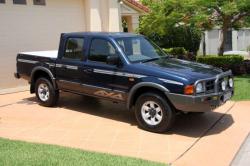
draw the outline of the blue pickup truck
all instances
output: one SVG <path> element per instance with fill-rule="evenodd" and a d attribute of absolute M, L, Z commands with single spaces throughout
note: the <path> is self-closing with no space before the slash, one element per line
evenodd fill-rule
<path fill-rule="evenodd" d="M 17 72 L 14 74 L 16 78 L 25 78 L 30 84 L 30 92 L 35 93 L 41 105 L 49 107 L 56 105 L 60 91 L 65 91 L 77 94 L 91 96 L 125 104 L 128 110 L 134 110 L 139 127 L 152 132 L 164 132 L 170 129 L 178 112 L 189 112 L 200 113 L 210 111 L 224 103 L 231 98 L 234 92 L 234 86 L 233 77 L 231 71 L 224 72 L 220 69 L 207 65 L 176 59 L 166 54 L 156 45 L 145 37 L 141 35 L 126 33 L 83 32 L 79 33 L 65 33 L 61 35 L 59 50 L 55 51 L 23 52 L 17 55 Z"/>

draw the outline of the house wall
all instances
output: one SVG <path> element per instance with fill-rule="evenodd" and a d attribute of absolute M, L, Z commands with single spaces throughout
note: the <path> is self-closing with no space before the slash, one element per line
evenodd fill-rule
<path fill-rule="evenodd" d="M 13 4 L 13 0 L 6 0 L 5 4 L 0 4 L 0 56 L 1 60 L 0 67 L 0 89 L 21 86 L 26 85 L 28 81 L 18 80 L 14 79 L 13 74 L 15 71 L 16 60 L 15 59 L 18 52 L 29 51 L 51 50 L 58 49 L 60 34 L 67 32 L 90 31 L 121 31 L 120 16 L 120 5 L 117 0 L 46 0 L 46 5 L 44 6 L 33 5 L 33 0 L 27 0 L 27 5 L 21 5 Z"/>
<path fill-rule="evenodd" d="M 235 51 L 246 51 L 248 46 L 250 46 L 250 29 L 241 29 L 237 31 L 235 30 L 232 31 L 232 50 Z M 205 39 L 202 39 L 200 46 L 200 48 L 199 53 L 202 54 L 202 44 L 203 40 L 205 40 L 206 46 L 206 53 L 207 55 L 211 54 L 215 54 L 216 55 L 218 51 L 216 50 L 218 50 L 220 35 L 220 30 L 218 29 L 212 29 L 214 30 L 206 31 L 205 34 Z"/>
<path fill-rule="evenodd" d="M 121 31 L 121 20 L 120 9 L 120 5 L 117 0 L 85 0 L 86 16 L 86 30 L 89 31 L 100 31 L 113 32 L 117 32 Z"/>
<path fill-rule="evenodd" d="M 206 54 L 217 54 L 218 51 L 220 31 L 217 29 L 216 29 L 209 31 L 205 32 L 205 36 L 206 48 Z"/>
<path fill-rule="evenodd" d="M 124 3 L 124 4 L 121 5 L 121 14 L 125 19 L 126 17 L 127 25 L 128 23 L 128 28 L 129 32 L 135 32 L 136 30 L 139 26 L 139 16 L 143 14 L 142 12 L 137 11 L 131 7 Z"/>
<path fill-rule="evenodd" d="M 122 31 L 121 18 L 121 7 L 117 0 L 111 0 L 107 1 L 109 2 L 109 32 L 118 32 Z"/>
<path fill-rule="evenodd" d="M 17 53 L 23 51 L 30 51 L 43 50 L 58 49 L 58 42 L 62 32 L 85 31 L 85 21 L 83 0 L 46 0 L 46 6 L 41 6 L 33 5 L 33 0 L 27 0 L 27 5 L 21 5 L 13 4 L 13 0 L 6 0 L 6 4 L 0 4 L 0 57 L 1 61 L 0 66 L 1 66 L 0 75 L 0 88 L 14 87 L 19 85 L 23 85 L 24 81 L 17 80 L 13 78 L 13 74 L 15 70 L 15 66 L 16 62 L 15 58 Z"/>
<path fill-rule="evenodd" d="M 237 49 L 235 50 L 242 51 L 246 51 L 248 46 L 250 46 L 250 29 L 243 29 L 238 31 L 236 40 L 233 42 L 237 42 Z"/>

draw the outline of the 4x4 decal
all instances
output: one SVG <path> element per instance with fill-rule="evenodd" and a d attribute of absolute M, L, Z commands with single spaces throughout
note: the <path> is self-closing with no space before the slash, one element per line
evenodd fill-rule
<path fill-rule="evenodd" d="M 120 100 L 124 100 L 123 96 L 121 95 L 123 94 L 118 93 L 103 91 L 105 90 L 99 90 L 101 91 L 96 91 L 94 94 L 98 96 L 101 96 L 111 98 Z"/>

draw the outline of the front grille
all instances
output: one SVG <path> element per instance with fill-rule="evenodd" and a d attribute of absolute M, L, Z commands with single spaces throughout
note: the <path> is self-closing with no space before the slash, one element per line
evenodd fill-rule
<path fill-rule="evenodd" d="M 212 93 L 221 92 L 223 91 L 221 85 L 222 81 L 225 80 L 226 80 L 227 84 L 226 85 L 226 90 L 230 89 L 228 81 L 232 76 L 232 75 L 231 71 L 227 71 L 229 72 L 226 72 L 216 76 L 216 77 L 208 79 L 200 80 L 196 82 L 196 86 L 199 83 L 203 83 L 203 84 L 205 87 L 204 91 L 205 90 L 204 94 L 208 94 Z"/>
<path fill-rule="evenodd" d="M 208 80 L 210 81 L 206 81 L 205 84 L 205 92 L 208 93 L 214 93 L 215 85 L 215 80 Z"/>

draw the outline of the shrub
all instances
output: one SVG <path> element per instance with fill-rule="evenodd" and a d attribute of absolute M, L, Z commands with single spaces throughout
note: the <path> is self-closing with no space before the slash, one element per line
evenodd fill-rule
<path fill-rule="evenodd" d="M 245 68 L 247 73 L 250 74 L 250 60 L 245 60 L 244 62 Z"/>
<path fill-rule="evenodd" d="M 195 61 L 196 60 L 196 56 L 193 52 L 189 52 L 186 54 L 187 60 L 191 61 Z"/>
<path fill-rule="evenodd" d="M 168 49 L 164 48 L 163 51 L 170 55 L 172 55 L 176 58 L 181 59 L 187 59 L 186 55 L 187 53 L 187 52 L 184 47 L 175 47 L 171 48 L 166 48 Z"/>
<path fill-rule="evenodd" d="M 244 74 L 245 72 L 245 65 L 243 63 L 244 58 L 242 56 L 238 55 L 226 55 L 222 56 L 212 55 L 209 55 L 205 56 L 197 56 L 196 58 L 197 62 L 198 62 L 210 65 L 221 68 L 223 71 L 231 69 L 232 70 L 234 74 L 238 75 L 239 74 Z"/>

